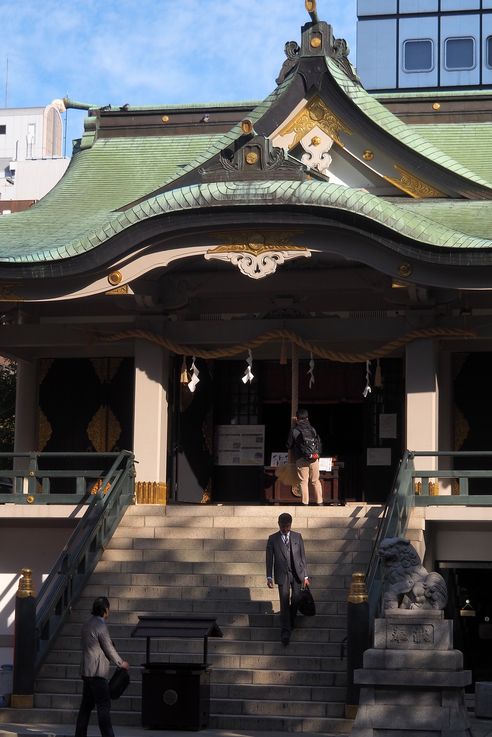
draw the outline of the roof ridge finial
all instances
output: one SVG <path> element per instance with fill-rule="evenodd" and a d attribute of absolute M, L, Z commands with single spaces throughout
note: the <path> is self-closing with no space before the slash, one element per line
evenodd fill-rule
<path fill-rule="evenodd" d="M 310 16 L 313 23 L 319 23 L 319 19 L 317 13 L 316 0 L 305 0 L 305 6 Z"/>

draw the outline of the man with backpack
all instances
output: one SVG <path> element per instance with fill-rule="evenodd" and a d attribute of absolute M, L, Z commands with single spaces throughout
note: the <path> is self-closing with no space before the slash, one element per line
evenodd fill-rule
<path fill-rule="evenodd" d="M 319 474 L 319 459 L 321 452 L 321 441 L 318 434 L 309 422 L 308 410 L 299 408 L 296 414 L 296 423 L 289 433 L 287 447 L 294 453 L 303 505 L 309 505 L 310 488 L 314 491 L 315 504 L 323 505 L 322 489 Z"/>

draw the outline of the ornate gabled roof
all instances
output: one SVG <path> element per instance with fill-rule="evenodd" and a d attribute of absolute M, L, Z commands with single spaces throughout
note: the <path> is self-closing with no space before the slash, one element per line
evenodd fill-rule
<path fill-rule="evenodd" d="M 468 168 L 451 157 L 418 131 L 415 126 L 407 125 L 385 108 L 376 98 L 365 91 L 363 87 L 347 77 L 331 60 L 327 59 L 328 67 L 332 77 L 347 96 L 371 122 L 380 128 L 387 135 L 411 151 L 432 162 L 441 168 L 492 191 L 492 182 L 479 176 Z"/>
<path fill-rule="evenodd" d="M 47 197 L 30 210 L 0 219 L 0 276 L 16 277 L 82 273 L 89 268 L 98 268 L 117 257 L 121 233 L 129 232 L 124 245 L 140 243 L 136 226 L 167 214 L 224 208 L 321 208 L 333 218 L 351 213 L 361 232 L 369 233 L 374 226 L 387 235 L 389 247 L 435 263 L 462 249 L 479 252 L 492 248 L 489 217 L 492 188 L 482 162 L 480 174 L 450 155 L 452 144 L 439 149 L 437 128 L 427 137 L 424 127 L 406 125 L 363 89 L 348 59 L 346 43 L 334 37 L 330 26 L 313 18 L 303 29 L 301 46 L 288 45 L 286 62 L 279 77 L 280 85 L 263 101 L 250 110 L 246 103 L 238 112 L 247 116 L 225 133 L 178 134 L 135 133 L 139 126 L 134 122 L 131 135 L 111 134 L 111 126 L 100 127 L 101 122 L 131 111 L 94 110 L 88 120 L 85 135 L 64 177 Z M 317 129 L 359 177 L 384 185 L 386 199 L 364 191 L 362 186 L 330 183 L 322 169 L 299 164 L 299 147 L 306 136 L 312 136 L 313 147 Z M 279 140 L 286 154 L 271 149 Z M 302 182 L 308 169 L 313 180 Z M 482 252 L 477 262 L 485 260 Z"/>

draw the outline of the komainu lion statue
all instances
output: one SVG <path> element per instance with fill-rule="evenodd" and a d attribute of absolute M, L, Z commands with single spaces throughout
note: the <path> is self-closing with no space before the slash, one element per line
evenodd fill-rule
<path fill-rule="evenodd" d="M 378 552 L 382 562 L 385 588 L 383 600 L 383 607 L 384 611 L 395 609 L 444 609 L 447 602 L 447 589 L 446 584 L 442 576 L 436 572 L 428 572 L 422 565 L 419 555 L 411 543 L 407 540 L 395 537 L 382 539 Z"/>

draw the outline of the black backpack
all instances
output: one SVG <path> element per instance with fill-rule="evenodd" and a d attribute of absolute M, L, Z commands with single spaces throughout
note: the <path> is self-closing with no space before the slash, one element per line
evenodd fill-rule
<path fill-rule="evenodd" d="M 295 445 L 301 456 L 304 460 L 312 461 L 318 459 L 321 451 L 321 445 L 319 437 L 315 429 L 310 425 L 304 425 L 302 428 L 298 426 L 294 429 L 298 432 L 295 439 Z"/>

